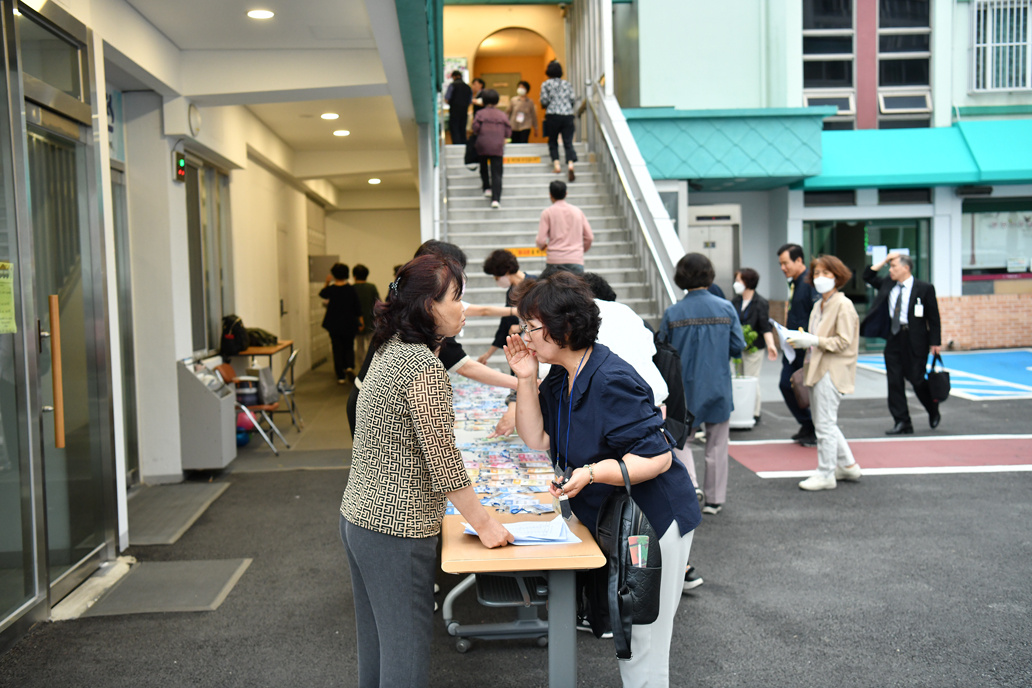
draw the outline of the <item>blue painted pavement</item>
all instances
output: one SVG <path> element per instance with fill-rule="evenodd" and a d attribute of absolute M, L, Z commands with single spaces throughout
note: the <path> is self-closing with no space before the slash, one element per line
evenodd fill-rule
<path fill-rule="evenodd" d="M 942 353 L 943 362 L 951 377 L 951 395 L 970 400 L 1032 399 L 1032 349 L 1000 350 Z M 886 370 L 882 354 L 866 354 L 859 356 L 858 367 L 884 374 Z"/>

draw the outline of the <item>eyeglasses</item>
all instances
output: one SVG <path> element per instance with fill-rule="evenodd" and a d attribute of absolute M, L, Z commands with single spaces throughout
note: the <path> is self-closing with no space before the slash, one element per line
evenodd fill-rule
<path fill-rule="evenodd" d="M 543 325 L 535 328 L 529 328 L 529 324 L 521 321 L 519 324 L 519 327 L 521 332 L 521 336 L 527 337 L 533 332 L 543 329 Z"/>

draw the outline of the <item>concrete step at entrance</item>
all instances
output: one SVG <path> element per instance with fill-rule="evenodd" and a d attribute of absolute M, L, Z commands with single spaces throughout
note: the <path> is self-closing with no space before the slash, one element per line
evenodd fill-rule
<path fill-rule="evenodd" d="M 550 180 L 542 182 L 538 181 L 524 182 L 522 178 L 504 178 L 503 183 L 503 196 L 524 197 L 528 195 L 540 195 L 542 199 L 540 203 L 541 210 L 549 204 L 548 191 Z M 480 179 L 477 177 L 459 182 L 452 180 L 447 187 L 447 193 L 449 201 L 457 198 L 476 198 L 483 197 L 483 189 Z M 568 186 L 568 199 L 575 205 L 579 205 L 577 198 L 585 194 L 598 195 L 606 195 L 600 183 L 589 183 L 578 178 L 577 182 Z"/>
<path fill-rule="evenodd" d="M 526 226 L 522 229 L 508 230 L 485 223 L 476 223 L 463 225 L 449 225 L 449 240 L 457 244 L 465 250 L 477 247 L 500 248 L 534 246 L 538 228 Z M 630 232 L 622 227 L 604 228 L 594 227 L 593 231 L 596 241 L 605 242 L 631 242 Z"/>
<path fill-rule="evenodd" d="M 588 255 L 592 257 L 599 257 L 632 253 L 631 244 L 622 241 L 614 242 L 600 242 L 596 241 L 592 245 Z M 510 248 L 497 246 L 470 246 L 464 249 L 470 264 L 482 262 L 493 251 L 497 248 Z M 529 267 L 539 263 L 543 269 L 545 257 L 536 258 L 527 257 L 518 259 L 522 269 L 535 271 Z"/>
<path fill-rule="evenodd" d="M 543 185 L 546 190 L 551 182 L 556 180 L 568 183 L 565 172 L 558 175 L 547 169 L 521 170 L 516 166 L 506 166 L 503 170 L 503 187 L 506 180 L 517 180 L 521 183 L 535 182 Z M 479 183 L 481 178 L 478 171 L 472 171 L 463 167 L 461 168 L 448 168 L 446 175 L 447 183 L 450 189 L 454 183 L 462 181 L 468 182 L 475 180 Z M 600 172 L 596 169 L 582 169 L 576 171 L 576 180 L 573 184 L 595 183 L 601 181 Z"/>
<path fill-rule="evenodd" d="M 539 155 L 547 159 L 549 154 L 547 143 L 538 143 L 516 144 L 508 143 L 505 147 L 505 156 L 528 156 Z M 466 145 L 448 144 L 444 146 L 445 158 L 450 162 L 454 159 L 461 161 L 465 154 Z M 578 142 L 574 144 L 574 148 L 579 158 L 586 158 L 589 154 L 587 142 Z M 559 151 L 561 160 L 565 160 L 564 147 L 560 144 Z"/>
<path fill-rule="evenodd" d="M 466 289 L 464 293 L 464 298 L 467 302 L 483 305 L 491 305 L 504 306 L 506 292 L 495 285 L 493 277 L 472 272 L 474 268 L 471 262 L 468 268 Z M 626 299 L 646 299 L 650 297 L 650 290 L 648 285 L 644 283 L 609 283 L 617 294 L 618 301 L 622 302 Z"/>
<path fill-rule="evenodd" d="M 482 208 L 449 208 L 448 215 L 449 223 L 465 221 L 487 221 L 492 222 L 518 220 L 525 220 L 529 217 L 535 217 L 539 219 L 542 208 L 538 206 L 510 206 L 508 200 L 503 194 L 500 203 L 500 208 L 495 209 L 490 207 L 490 199 L 483 197 Z M 602 205 L 579 206 L 592 226 L 595 220 L 615 217 L 615 213 L 611 207 Z"/>
<path fill-rule="evenodd" d="M 546 192 L 537 194 L 510 193 L 511 189 L 503 184 L 503 199 L 507 208 L 531 208 L 540 211 L 552 203 Z M 582 190 L 578 186 L 574 186 L 569 189 L 566 200 L 573 205 L 582 208 L 597 206 L 609 205 L 610 197 L 603 193 L 597 192 L 587 187 Z M 449 214 L 466 209 L 481 209 L 484 203 L 488 202 L 481 193 L 466 195 L 453 195 L 449 192 L 448 203 Z"/>
<path fill-rule="evenodd" d="M 555 173 L 551 163 L 510 163 L 503 166 L 503 178 L 514 177 L 520 177 L 530 175 L 549 175 L 558 180 L 567 182 L 567 167 L 563 165 L 560 173 Z M 447 170 L 447 178 L 451 179 L 475 174 L 479 179 L 479 167 L 472 171 L 465 163 L 460 165 L 448 165 Z M 597 163 L 579 162 L 575 166 L 576 180 L 580 180 L 582 175 L 596 174 L 600 172 Z"/>

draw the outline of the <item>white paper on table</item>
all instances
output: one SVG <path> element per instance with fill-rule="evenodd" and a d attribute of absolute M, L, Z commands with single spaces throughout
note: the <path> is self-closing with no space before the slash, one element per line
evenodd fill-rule
<path fill-rule="evenodd" d="M 870 253 L 872 257 L 872 264 L 876 265 L 884 261 L 888 253 L 888 247 L 884 245 L 869 246 Z"/>
<path fill-rule="evenodd" d="M 553 520 L 545 522 L 538 522 L 528 521 L 505 524 L 502 525 L 514 535 L 514 545 L 541 545 L 574 544 L 582 541 L 572 533 L 562 516 L 556 516 Z M 477 535 L 475 529 L 467 523 L 463 523 L 465 534 Z"/>
<path fill-rule="evenodd" d="M 893 248 L 888 252 L 895 253 L 901 255 L 905 255 L 910 256 L 910 248 L 903 248 Z"/>
<path fill-rule="evenodd" d="M 779 323 L 772 319 L 769 319 L 770 324 L 773 326 L 776 332 L 782 349 L 788 362 L 793 363 L 796 355 L 796 351 L 788 341 L 788 336 L 790 335 L 790 331 Z"/>

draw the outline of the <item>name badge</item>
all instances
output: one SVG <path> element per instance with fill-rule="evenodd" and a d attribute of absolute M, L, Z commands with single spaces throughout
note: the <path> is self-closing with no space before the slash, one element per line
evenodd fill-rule
<path fill-rule="evenodd" d="M 524 122 L 525 117 L 525 113 L 521 112 L 517 112 L 519 113 L 516 113 L 516 122 L 520 124 Z"/>
<path fill-rule="evenodd" d="M 914 310 L 914 316 L 917 318 L 924 318 L 924 307 L 919 298 L 915 305 Z"/>

